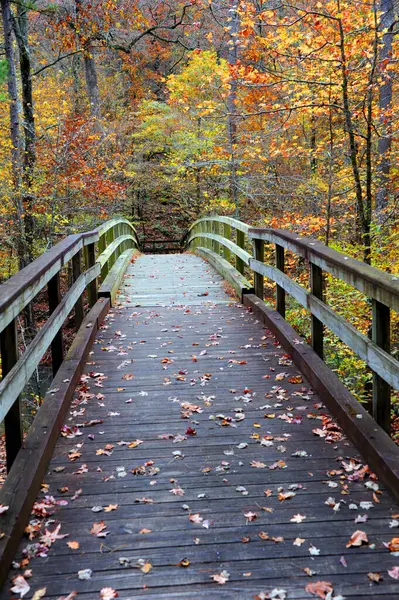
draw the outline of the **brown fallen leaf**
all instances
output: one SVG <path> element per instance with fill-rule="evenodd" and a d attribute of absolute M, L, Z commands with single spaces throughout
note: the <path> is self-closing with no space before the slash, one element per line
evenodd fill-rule
<path fill-rule="evenodd" d="M 333 592 L 333 588 L 331 582 L 322 581 L 318 581 L 313 583 L 309 583 L 305 588 L 306 591 L 322 599 L 325 599 L 327 594 Z"/>
<path fill-rule="evenodd" d="M 383 578 L 381 574 L 382 573 L 374 572 L 369 572 L 368 574 L 368 578 L 372 581 L 376 583 L 379 583 Z"/>
<path fill-rule="evenodd" d="M 358 547 L 362 545 L 363 543 L 367 544 L 368 543 L 368 539 L 367 535 L 364 531 L 358 530 L 352 534 L 352 535 L 350 539 L 346 545 L 347 548 L 352 547 Z"/>
<path fill-rule="evenodd" d="M 93 523 L 93 525 L 90 531 L 91 534 L 94 535 L 99 536 L 106 528 L 107 527 L 104 521 L 99 521 L 101 522 L 97 522 Z"/>
<path fill-rule="evenodd" d="M 399 537 L 393 537 L 389 542 L 384 544 L 389 550 L 391 552 L 399 552 Z"/>
<path fill-rule="evenodd" d="M 68 541 L 67 544 L 68 547 L 73 550 L 79 549 L 80 545 L 78 541 L 72 540 L 73 541 Z"/>
<path fill-rule="evenodd" d="M 144 563 L 140 568 L 141 571 L 146 574 L 150 572 L 152 568 L 152 564 L 149 562 L 144 562 Z"/>

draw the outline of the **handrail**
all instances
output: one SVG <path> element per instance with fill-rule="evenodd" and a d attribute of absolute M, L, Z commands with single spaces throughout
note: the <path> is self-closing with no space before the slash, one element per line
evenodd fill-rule
<path fill-rule="evenodd" d="M 62 327 L 70 312 L 74 309 L 76 325 L 78 329 L 84 317 L 83 294 L 86 289 L 90 308 L 94 305 L 98 297 L 98 279 L 104 280 L 118 257 L 129 249 L 139 248 L 135 229 L 127 219 L 113 218 L 92 231 L 71 235 L 47 251 L 0 286 L 0 349 L 2 364 L 2 379 L 0 383 L 0 422 L 4 420 L 6 444 L 7 466 L 9 470 L 22 444 L 22 435 L 19 396 L 51 344 L 53 375 L 57 372 L 63 360 L 63 350 Z M 18 345 L 17 318 L 44 287 L 47 286 L 49 317 L 24 352 L 19 356 Z M 72 282 L 70 289 L 61 298 L 60 287 L 60 271 L 69 264 Z M 82 272 L 83 261 L 85 266 Z"/>
<path fill-rule="evenodd" d="M 264 276 L 276 284 L 276 310 L 285 318 L 286 293 L 296 299 L 311 315 L 311 344 L 316 353 L 323 359 L 324 327 L 328 328 L 371 368 L 373 375 L 373 393 L 372 412 L 376 421 L 389 433 L 390 427 L 390 402 L 391 388 L 399 391 L 399 363 L 390 353 L 390 310 L 399 311 L 399 277 L 375 268 L 326 246 L 316 239 L 299 236 L 293 232 L 279 229 L 251 227 L 229 217 L 210 216 L 199 219 L 191 225 L 184 238 L 187 247 L 208 258 L 221 274 L 231 276 L 231 267 L 227 272 L 225 261 L 231 262 L 231 252 L 236 256 L 236 269 L 242 276 L 245 262 L 254 278 L 255 294 L 264 300 Z M 329 273 L 367 296 L 372 301 L 372 340 L 363 334 L 325 303 L 326 282 L 324 272 Z M 295 282 L 285 272 L 285 250 L 290 250 L 310 263 L 310 290 Z M 275 266 L 265 264 L 264 257 L 264 242 L 275 244 Z M 252 241 L 253 255 L 244 250 L 245 239 L 247 233 L 247 245 Z M 236 243 L 231 240 L 231 228 L 236 230 Z M 240 283 L 243 294 L 247 290 Z"/>

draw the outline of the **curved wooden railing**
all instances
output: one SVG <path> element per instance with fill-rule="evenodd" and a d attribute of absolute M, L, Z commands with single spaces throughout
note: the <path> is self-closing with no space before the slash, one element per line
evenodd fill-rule
<path fill-rule="evenodd" d="M 4 422 L 7 459 L 7 466 L 9 470 L 22 444 L 22 432 L 19 396 L 50 346 L 51 346 L 52 367 L 54 376 L 61 365 L 64 356 L 62 326 L 73 309 L 77 329 L 84 319 L 83 293 L 87 290 L 89 306 L 93 307 L 99 295 L 112 297 L 112 285 L 118 261 L 127 260 L 134 248 L 138 248 L 137 236 L 134 228 L 127 219 L 115 218 L 105 223 L 93 231 L 71 235 L 53 247 L 0 286 L 0 344 L 2 375 L 0 386 L 0 422 Z M 17 326 L 18 317 L 30 303 L 47 285 L 48 318 L 24 352 L 19 357 Z M 60 284 L 61 271 L 67 265 L 70 269 L 72 283 L 67 292 L 61 297 Z M 98 278 L 102 284 L 98 291 Z"/>
<path fill-rule="evenodd" d="M 255 295 L 264 300 L 264 276 L 276 284 L 276 309 L 284 318 L 286 293 L 296 299 L 311 315 L 311 344 L 316 353 L 323 358 L 324 327 L 329 329 L 370 367 L 373 373 L 373 393 L 372 414 L 376 421 L 389 433 L 390 428 L 391 410 L 390 397 L 392 388 L 399 391 L 399 363 L 390 353 L 390 310 L 399 311 L 399 277 L 370 266 L 334 250 L 315 239 L 299 236 L 290 231 L 268 228 L 253 228 L 231 217 L 215 217 L 201 218 L 191 226 L 184 239 L 187 248 L 193 250 L 209 260 L 221 274 L 225 277 L 242 293 L 252 291 L 250 282 L 243 278 L 245 264 L 253 277 Z M 372 304 L 372 340 L 364 335 L 325 302 L 325 279 L 322 272 L 327 272 L 356 289 L 369 298 Z M 285 272 L 285 250 L 288 250 L 310 262 L 309 290 L 293 281 Z M 275 245 L 275 265 L 265 264 L 264 242 Z M 231 253 L 235 254 L 235 269 L 231 264 Z M 232 228 L 236 233 L 234 242 L 232 238 Z M 248 251 L 252 241 L 252 254 Z"/>

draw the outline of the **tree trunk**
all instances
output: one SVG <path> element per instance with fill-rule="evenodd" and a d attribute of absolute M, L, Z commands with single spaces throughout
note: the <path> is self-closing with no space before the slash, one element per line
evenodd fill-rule
<path fill-rule="evenodd" d="M 236 161 L 237 139 L 236 107 L 237 93 L 237 81 L 233 73 L 230 83 L 230 88 L 227 99 L 228 121 L 227 125 L 228 131 L 228 140 L 230 152 L 230 172 L 229 176 L 230 184 L 230 197 L 235 207 L 235 217 L 239 219 L 239 204 L 237 178 L 237 166 Z M 230 0 L 229 20 L 230 26 L 230 36 L 229 43 L 228 62 L 231 68 L 236 65 L 238 56 L 237 47 L 239 25 L 238 0 Z"/>
<path fill-rule="evenodd" d="M 17 16 L 14 20 L 14 26 L 19 52 L 20 73 L 21 77 L 24 141 L 22 180 L 23 186 L 24 224 L 25 225 L 26 255 L 25 260 L 27 264 L 33 260 L 33 245 L 35 234 L 35 222 L 33 214 L 33 206 L 34 200 L 32 190 L 33 176 L 36 160 L 35 146 L 36 142 L 35 125 L 33 105 L 32 82 L 32 75 L 28 33 L 28 20 L 27 7 L 22 3 L 17 4 Z"/>
<path fill-rule="evenodd" d="M 393 88 L 392 83 L 392 78 L 387 68 L 388 64 L 392 62 L 392 50 L 394 15 L 394 0 L 380 0 L 380 9 L 381 13 L 380 30 L 385 30 L 382 37 L 382 42 L 379 53 L 379 66 L 382 79 L 379 92 L 380 124 L 381 136 L 378 141 L 377 183 L 376 202 L 376 214 L 378 222 L 382 220 L 384 211 L 388 205 L 389 195 L 389 180 L 391 163 L 390 156 L 392 141 L 392 120 L 391 109 Z"/>
<path fill-rule="evenodd" d="M 25 266 L 25 250 L 24 211 L 20 190 L 21 176 L 21 149 L 22 145 L 19 121 L 18 96 L 18 88 L 13 41 L 13 26 L 11 9 L 9 0 L 1 0 L 2 19 L 5 51 L 8 69 L 7 76 L 7 82 L 9 102 L 11 150 L 11 157 L 13 188 L 12 196 L 16 215 L 17 227 L 15 234 L 15 244 L 20 270 Z"/>
<path fill-rule="evenodd" d="M 96 117 L 100 116 L 100 96 L 98 84 L 98 80 L 96 67 L 92 52 L 92 47 L 89 41 L 84 46 L 84 57 L 85 77 L 87 90 L 90 106 L 91 114 Z"/>

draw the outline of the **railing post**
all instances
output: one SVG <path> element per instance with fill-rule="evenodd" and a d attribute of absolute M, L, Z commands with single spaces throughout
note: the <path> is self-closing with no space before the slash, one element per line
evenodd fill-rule
<path fill-rule="evenodd" d="M 323 358 L 324 352 L 323 348 L 324 330 L 323 323 L 318 318 L 311 314 L 311 341 L 313 350 L 317 353 L 320 358 Z M 311 270 L 310 273 L 311 293 L 320 300 L 323 300 L 323 273 L 321 268 L 311 262 L 310 265 Z"/>
<path fill-rule="evenodd" d="M 212 233 L 216 235 L 221 233 L 220 232 L 219 222 L 215 221 L 212 221 Z M 220 255 L 220 244 L 219 242 L 214 240 L 213 243 L 213 250 L 216 254 Z"/>
<path fill-rule="evenodd" d="M 98 294 L 97 277 L 93 281 L 88 284 L 87 289 L 89 307 L 92 308 L 96 302 L 98 298 Z M 95 245 L 94 242 L 86 245 L 86 270 L 94 266 L 96 261 Z"/>
<path fill-rule="evenodd" d="M 237 229 L 236 232 L 236 243 L 240 248 L 244 249 L 245 243 L 245 233 Z M 240 257 L 236 256 L 236 268 L 237 270 L 240 274 L 244 274 L 245 263 L 244 262 Z"/>
<path fill-rule="evenodd" d="M 372 413 L 374 418 L 381 427 L 388 433 L 390 433 L 391 425 L 391 390 L 389 384 L 377 374 L 373 372 L 373 390 Z M 372 341 L 386 352 L 390 353 L 390 308 L 373 298 L 372 305 Z"/>
<path fill-rule="evenodd" d="M 280 286 L 276 283 L 276 309 L 279 314 L 285 319 L 285 290 Z M 285 258 L 284 247 L 276 243 L 275 249 L 276 267 L 284 273 L 285 267 Z"/>
<path fill-rule="evenodd" d="M 80 249 L 72 258 L 72 278 L 73 284 L 78 279 L 81 274 L 81 255 L 82 253 Z M 74 307 L 75 315 L 76 328 L 78 329 L 83 321 L 84 315 L 83 304 L 83 300 L 82 295 L 77 301 Z"/>
<path fill-rule="evenodd" d="M 48 294 L 49 316 L 54 312 L 61 300 L 60 283 L 60 273 L 58 272 L 49 280 L 47 288 Z M 63 360 L 64 353 L 62 327 L 56 335 L 51 343 L 52 367 L 53 377 L 55 376 Z"/>
<path fill-rule="evenodd" d="M 7 469 L 8 473 L 22 445 L 23 438 L 20 408 L 20 401 L 18 397 L 5 417 L 4 422 Z M 18 341 L 16 323 L 15 318 L 0 334 L 0 347 L 2 363 L 2 377 L 4 378 L 11 370 L 18 360 Z"/>
<path fill-rule="evenodd" d="M 225 223 L 223 225 L 223 234 L 224 238 L 230 241 L 231 239 L 231 227 L 229 224 Z M 225 260 L 230 261 L 231 254 L 230 249 L 225 246 L 223 248 L 223 256 Z"/>
<path fill-rule="evenodd" d="M 255 295 L 263 301 L 264 297 L 264 275 L 254 272 L 254 281 Z M 263 264 L 264 261 L 264 241 L 260 239 L 254 239 L 254 258 Z"/>

